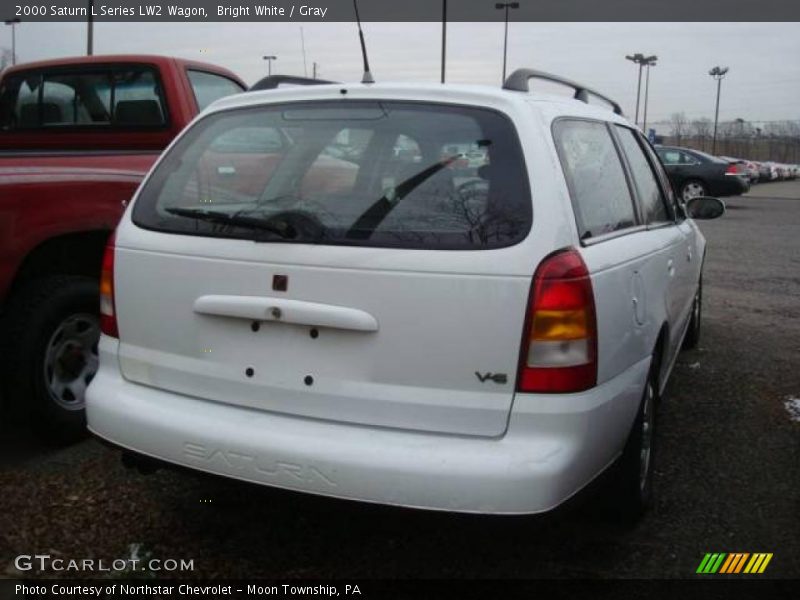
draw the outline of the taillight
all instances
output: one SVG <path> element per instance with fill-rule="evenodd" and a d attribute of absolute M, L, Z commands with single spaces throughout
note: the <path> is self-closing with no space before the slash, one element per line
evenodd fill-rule
<path fill-rule="evenodd" d="M 118 330 L 115 312 L 114 289 L 114 264 L 115 242 L 115 236 L 113 233 L 109 238 L 106 246 L 102 262 L 100 286 L 100 312 L 101 330 L 103 334 L 114 337 L 118 337 Z"/>
<path fill-rule="evenodd" d="M 737 165 L 732 163 L 730 164 L 729 164 L 726 170 L 726 174 L 731 174 L 735 175 L 739 174 L 739 170 Z"/>
<path fill-rule="evenodd" d="M 548 256 L 538 267 L 534 276 L 530 295 L 526 328 L 521 355 L 518 392 L 555 393 L 578 392 L 595 386 L 597 378 L 597 333 L 595 308 L 591 280 L 586 266 L 577 250 L 569 248 Z"/>

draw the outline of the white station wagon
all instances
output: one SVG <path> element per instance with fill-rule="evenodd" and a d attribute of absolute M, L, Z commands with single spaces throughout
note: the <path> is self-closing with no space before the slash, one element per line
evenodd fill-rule
<path fill-rule="evenodd" d="M 330 84 L 249 93 L 216 102 L 178 137 L 142 183 L 108 247 L 103 266 L 100 368 L 87 393 L 88 427 L 128 453 L 245 481 L 328 496 L 426 509 L 500 514 L 537 513 L 555 508 L 612 467 L 616 506 L 635 518 L 650 500 L 655 408 L 681 346 L 698 342 L 705 240 L 691 218 L 719 217 L 725 205 L 710 197 L 679 205 L 653 149 L 613 102 L 578 84 L 536 71 L 518 70 L 502 88 L 444 85 Z M 528 93 L 529 79 L 550 79 L 574 89 L 574 97 Z"/>

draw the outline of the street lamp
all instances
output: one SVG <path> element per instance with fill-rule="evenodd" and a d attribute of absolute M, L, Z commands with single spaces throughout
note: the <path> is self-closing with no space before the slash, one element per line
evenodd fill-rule
<path fill-rule="evenodd" d="M 656 56 L 651 56 L 653 57 L 649 57 L 646 63 L 646 74 L 645 93 L 642 130 L 647 133 L 646 127 L 647 121 L 648 96 L 649 94 L 649 74 L 651 66 L 656 66 Z"/>
<path fill-rule="evenodd" d="M 504 3 L 496 3 L 495 8 L 499 10 L 505 10 L 505 25 L 504 42 L 503 65 L 503 71 L 501 84 L 505 82 L 506 76 L 507 50 L 508 31 L 509 13 L 509 9 L 519 9 L 519 2 L 506 2 Z"/>
<path fill-rule="evenodd" d="M 651 64 L 655 65 L 655 61 L 657 60 L 657 56 L 654 55 L 646 57 L 641 53 L 637 53 L 632 55 L 626 55 L 626 59 L 633 62 L 639 66 L 638 72 L 637 91 L 637 95 L 635 117 L 635 124 L 638 125 L 639 109 L 640 105 L 641 87 L 642 71 L 643 67 L 648 66 Z"/>
<path fill-rule="evenodd" d="M 729 70 L 729 67 L 722 67 L 716 66 L 709 71 L 709 75 L 717 81 L 717 91 L 715 115 L 712 145 L 712 154 L 716 155 L 716 142 L 718 122 L 719 108 L 721 85 L 721 81 Z"/>
<path fill-rule="evenodd" d="M 268 75 L 271 76 L 271 68 L 272 62 L 273 60 L 277 60 L 277 56 L 271 55 L 267 55 L 262 57 L 263 59 L 264 60 L 268 62 Z"/>
<path fill-rule="evenodd" d="M 20 23 L 21 19 L 17 17 L 16 18 L 5 20 L 5 25 L 11 26 L 12 30 L 12 41 L 11 58 L 11 62 L 12 66 L 15 65 L 16 57 L 16 52 L 15 31 L 16 25 Z"/>

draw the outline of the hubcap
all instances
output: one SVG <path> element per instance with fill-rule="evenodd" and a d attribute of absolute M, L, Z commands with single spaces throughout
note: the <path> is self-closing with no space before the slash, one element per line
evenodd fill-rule
<path fill-rule="evenodd" d="M 100 327 L 98 317 L 88 314 L 74 314 L 61 322 L 51 337 L 46 348 L 44 364 L 44 375 L 46 386 L 51 397 L 56 404 L 68 410 L 80 410 L 84 408 L 86 388 L 98 370 L 98 343 L 100 335 Z"/>
<path fill-rule="evenodd" d="M 690 182 L 684 186 L 683 193 L 683 200 L 687 201 L 693 198 L 703 196 L 705 193 L 703 186 L 701 184 L 694 182 Z"/>
<path fill-rule="evenodd" d="M 648 381 L 645 393 L 643 404 L 640 457 L 640 490 L 644 490 L 646 486 L 650 469 L 653 430 L 654 422 L 653 415 L 654 405 L 654 390 L 652 382 Z"/>

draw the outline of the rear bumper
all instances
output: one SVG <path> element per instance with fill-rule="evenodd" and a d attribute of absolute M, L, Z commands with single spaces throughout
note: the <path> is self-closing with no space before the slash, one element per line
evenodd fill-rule
<path fill-rule="evenodd" d="M 747 192 L 750 188 L 750 181 L 738 175 L 727 175 L 714 184 L 709 191 L 712 196 L 730 196 L 739 195 Z"/>
<path fill-rule="evenodd" d="M 506 434 L 497 439 L 414 432 L 336 423 L 264 412 L 187 397 L 129 382 L 121 378 L 116 359 L 117 341 L 103 336 L 100 347 L 101 366 L 87 393 L 87 425 L 94 434 L 114 444 L 143 455 L 198 470 L 260 484 L 328 496 L 393 505 L 449 511 L 506 514 L 536 513 L 551 510 L 572 496 L 604 470 L 620 453 L 636 413 L 649 365 L 649 359 L 636 364 L 621 375 L 586 393 L 563 395 L 516 395 Z"/>

